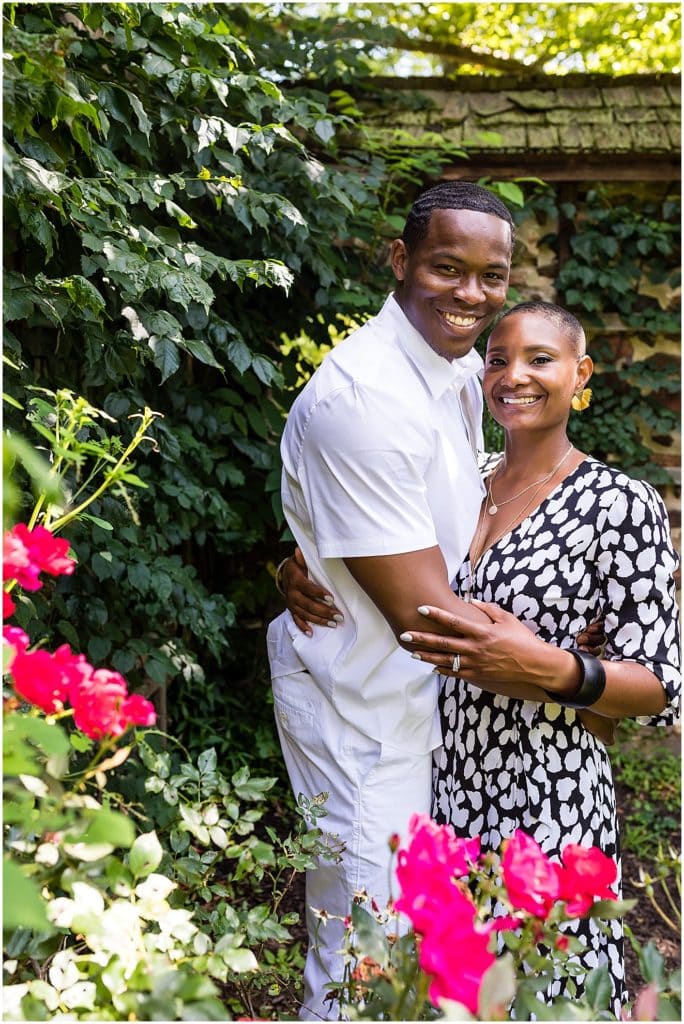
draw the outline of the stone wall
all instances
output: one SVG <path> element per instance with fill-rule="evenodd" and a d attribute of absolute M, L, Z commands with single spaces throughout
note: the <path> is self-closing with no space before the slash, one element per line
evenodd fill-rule
<path fill-rule="evenodd" d="M 616 78 L 602 75 L 523 79 L 510 77 L 462 76 L 454 80 L 434 79 L 373 79 L 372 89 L 359 97 L 373 138 L 388 141 L 403 132 L 420 145 L 431 135 L 439 134 L 447 145 L 466 147 L 471 154 L 492 154 L 515 164 L 519 155 L 530 161 L 543 154 L 557 157 L 562 154 L 567 165 L 577 166 L 576 157 L 590 157 L 593 165 L 601 156 L 625 156 L 632 162 L 631 174 L 635 173 L 634 158 L 660 156 L 660 168 L 653 166 L 652 171 L 678 174 L 681 133 L 680 76 L 672 74 L 648 76 L 633 75 Z M 392 106 L 392 116 L 388 116 L 387 104 Z"/>

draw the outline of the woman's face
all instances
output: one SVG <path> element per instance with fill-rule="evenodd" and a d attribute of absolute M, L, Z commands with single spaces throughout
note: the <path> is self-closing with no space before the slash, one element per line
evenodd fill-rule
<path fill-rule="evenodd" d="M 568 334 L 545 316 L 531 311 L 524 311 L 507 316 L 491 333 L 486 352 L 483 388 L 487 403 L 493 418 L 507 430 L 535 430 L 552 429 L 567 422 L 573 395 L 585 386 L 591 375 L 593 364 L 588 356 L 579 357 L 577 349 Z"/>

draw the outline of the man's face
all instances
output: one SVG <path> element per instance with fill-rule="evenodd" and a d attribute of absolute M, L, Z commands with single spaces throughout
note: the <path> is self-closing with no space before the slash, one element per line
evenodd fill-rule
<path fill-rule="evenodd" d="M 399 284 L 394 294 L 406 316 L 434 351 L 450 360 L 464 356 L 471 350 L 477 338 L 501 309 L 506 298 L 511 260 L 511 231 L 507 222 L 493 215 L 469 210 L 437 209 L 431 215 L 427 235 L 410 252 L 400 238 L 393 243 L 391 255 L 392 269 Z"/>

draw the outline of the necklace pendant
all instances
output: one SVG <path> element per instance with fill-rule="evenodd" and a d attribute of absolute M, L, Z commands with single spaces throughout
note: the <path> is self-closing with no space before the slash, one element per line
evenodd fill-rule
<path fill-rule="evenodd" d="M 493 516 L 497 514 L 498 512 L 498 508 L 495 504 L 491 504 L 488 510 L 489 515 Z"/>

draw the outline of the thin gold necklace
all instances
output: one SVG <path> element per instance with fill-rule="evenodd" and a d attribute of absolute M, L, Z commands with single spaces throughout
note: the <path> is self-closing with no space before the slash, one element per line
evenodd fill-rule
<path fill-rule="evenodd" d="M 483 503 L 475 539 L 471 550 L 472 554 L 469 558 L 468 590 L 463 598 L 468 604 L 471 600 L 474 587 L 474 574 L 477 563 L 485 552 L 485 548 L 478 550 L 486 513 L 487 497 L 491 500 L 491 486 L 492 478 L 495 474 L 496 470 L 489 476 L 487 495 Z M 508 533 L 524 519 L 524 515 L 542 488 L 560 468 L 574 447 L 571 445 L 555 468 L 540 482 L 530 498 L 507 527 L 500 533 L 492 543 L 490 547 Z"/>
<path fill-rule="evenodd" d="M 572 444 L 559 463 L 547 474 L 542 478 L 533 482 L 511 497 L 502 501 L 495 502 L 492 491 L 493 478 L 497 475 L 500 465 L 495 469 L 489 480 L 487 496 L 490 503 L 487 510 L 489 515 L 496 515 L 501 507 L 514 501 L 537 485 L 541 486 L 552 478 L 573 449 Z"/>

